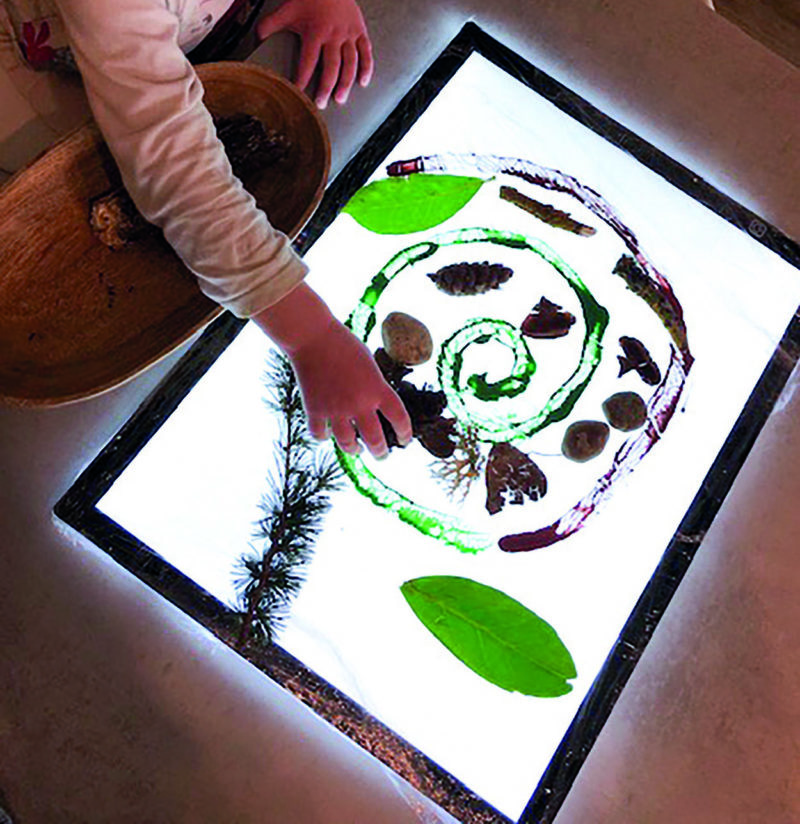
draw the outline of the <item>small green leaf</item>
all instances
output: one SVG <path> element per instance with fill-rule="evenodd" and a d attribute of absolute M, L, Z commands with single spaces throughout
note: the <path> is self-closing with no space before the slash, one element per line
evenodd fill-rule
<path fill-rule="evenodd" d="M 570 692 L 573 686 L 566 681 L 577 676 L 573 659 L 553 628 L 525 606 L 501 591 L 466 578 L 451 576 L 427 576 L 408 581 L 401 586 L 401 591 L 411 608 L 426 628 L 460 660 L 483 678 L 507 690 L 539 697 L 556 697 Z"/>
<path fill-rule="evenodd" d="M 371 183 L 357 191 L 342 210 L 349 214 L 366 229 L 381 234 L 405 234 L 429 229 L 442 223 L 455 214 L 470 201 L 485 181 L 474 177 L 420 173 L 404 177 L 392 177 Z"/>

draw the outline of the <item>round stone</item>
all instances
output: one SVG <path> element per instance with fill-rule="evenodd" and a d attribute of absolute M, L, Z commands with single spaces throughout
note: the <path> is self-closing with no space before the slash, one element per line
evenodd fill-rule
<path fill-rule="evenodd" d="M 641 428 L 647 420 L 647 410 L 645 402 L 640 395 L 632 391 L 621 391 L 610 396 L 602 405 L 603 412 L 609 424 L 616 429 L 623 431 L 631 431 Z"/>
<path fill-rule="evenodd" d="M 433 348 L 432 338 L 428 329 L 422 322 L 404 312 L 391 312 L 385 318 L 382 325 L 382 338 L 385 351 L 394 362 L 412 366 L 426 362 L 431 356 Z"/>
<path fill-rule="evenodd" d="M 610 431 L 609 427 L 606 423 L 599 421 L 586 420 L 573 423 L 567 429 L 562 442 L 562 452 L 568 459 L 578 462 L 585 462 L 599 455 L 603 450 L 608 440 Z"/>

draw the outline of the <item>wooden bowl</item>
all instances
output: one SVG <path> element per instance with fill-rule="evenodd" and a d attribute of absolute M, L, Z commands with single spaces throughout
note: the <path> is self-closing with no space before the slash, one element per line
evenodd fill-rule
<path fill-rule="evenodd" d="M 25 406 L 53 405 L 95 395 L 128 380 L 172 351 L 223 311 L 200 292 L 195 279 L 157 231 L 119 251 L 111 251 L 96 238 L 89 225 L 90 201 L 120 186 L 119 172 L 95 124 L 88 124 L 64 138 L 0 189 L 0 402 Z M 330 146 L 326 128 L 315 106 L 289 82 L 265 68 L 249 64 L 227 62 L 198 66 L 208 108 L 216 117 L 248 113 L 289 139 L 291 147 L 288 158 L 243 180 L 275 227 L 295 238 L 321 200 L 330 166 Z"/>

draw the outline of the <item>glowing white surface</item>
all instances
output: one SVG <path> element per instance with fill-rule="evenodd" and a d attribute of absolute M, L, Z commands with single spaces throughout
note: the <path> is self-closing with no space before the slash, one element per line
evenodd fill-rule
<path fill-rule="evenodd" d="M 350 491 L 338 495 L 281 644 L 512 818 L 518 816 L 782 334 L 800 298 L 797 271 L 480 57 L 472 57 L 392 153 L 390 160 L 440 152 L 485 152 L 523 158 L 566 172 L 600 192 L 638 236 L 646 255 L 669 280 L 683 306 L 695 363 L 682 407 L 665 435 L 603 511 L 583 531 L 547 550 L 512 556 L 493 549 L 472 557 L 421 535 Z M 232 564 L 249 544 L 278 429 L 263 404 L 262 374 L 268 343 L 254 328 L 246 328 L 99 503 L 101 509 L 220 599 L 232 602 Z M 572 693 L 559 699 L 537 699 L 505 693 L 473 675 L 447 653 L 412 616 L 397 587 L 408 578 L 437 574 L 463 575 L 505 590 L 552 623 L 574 656 L 579 675 Z M 668 340 L 661 324 L 609 274 L 621 249 L 601 234 L 589 240 L 566 235 L 504 205 L 502 227 L 543 238 L 573 267 L 612 316 L 603 364 L 569 419 L 600 418 L 600 401 L 617 388 L 647 390 L 633 374 L 616 380 L 616 336 L 631 333 L 646 341 L 663 370 Z M 418 236 L 373 237 L 342 215 L 308 254 L 313 284 L 341 318 L 349 314 L 372 275 L 397 251 L 412 244 Z M 505 518 L 503 532 L 545 525 L 580 497 L 607 468 L 620 435 L 601 457 L 581 467 L 556 459 L 541 458 L 551 490 L 543 500 Z M 398 287 L 396 304 L 388 289 L 380 307 L 408 311 L 428 323 L 439 341 L 451 318 L 438 312 L 431 318 L 429 298 Z M 484 225 L 497 206 L 480 193 L 466 209 L 434 232 L 457 226 Z M 565 423 L 544 431 L 537 441 L 542 452 L 557 452 Z M 573 199 L 561 194 L 544 199 L 584 220 L 588 213 Z M 488 523 L 478 490 L 464 506 L 471 523 Z M 404 461 L 418 469 L 429 461 L 416 445 L 384 466 Z M 543 292 L 556 301 L 563 285 L 553 276 L 531 295 L 531 306 Z M 418 474 L 408 479 L 412 489 L 423 483 Z M 520 321 L 530 306 L 513 307 Z M 411 376 L 419 386 L 425 370 Z"/>

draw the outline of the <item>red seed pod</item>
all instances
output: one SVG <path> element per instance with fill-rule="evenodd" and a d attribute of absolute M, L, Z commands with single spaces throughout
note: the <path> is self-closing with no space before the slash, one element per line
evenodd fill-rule
<path fill-rule="evenodd" d="M 465 262 L 447 265 L 428 275 L 439 289 L 450 295 L 478 295 L 493 289 L 497 289 L 511 277 L 513 272 L 510 268 L 496 263 L 491 264 L 487 261 L 481 262 Z"/>

